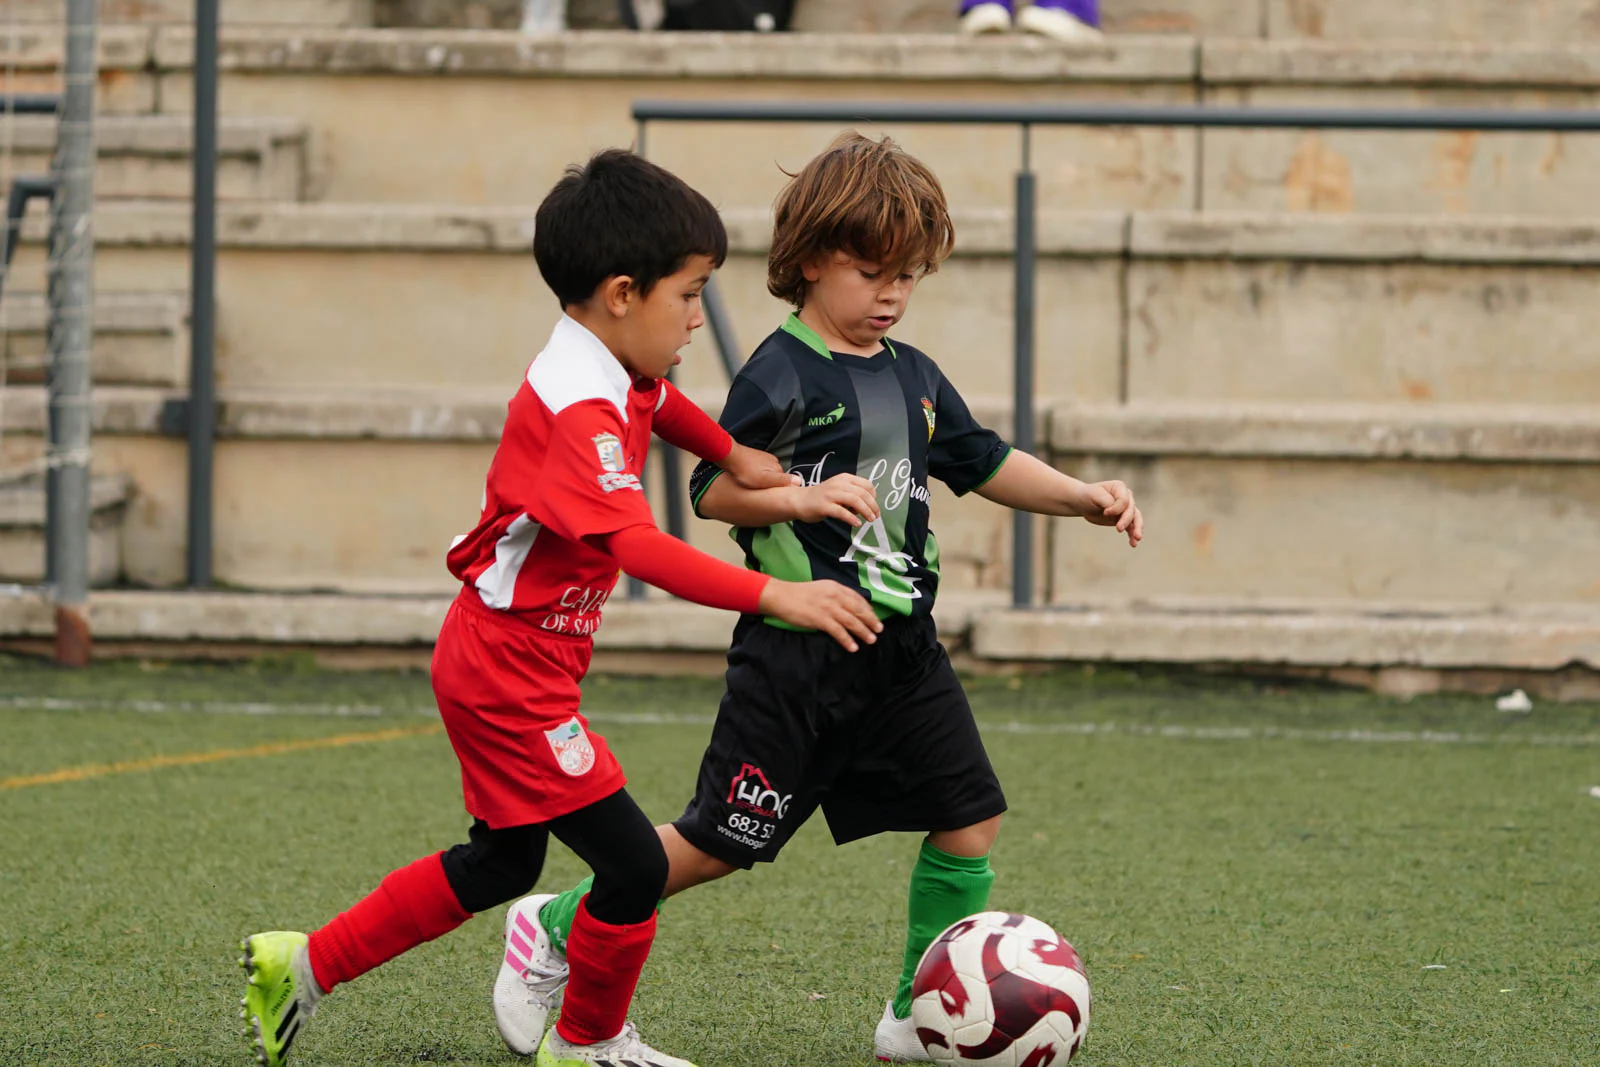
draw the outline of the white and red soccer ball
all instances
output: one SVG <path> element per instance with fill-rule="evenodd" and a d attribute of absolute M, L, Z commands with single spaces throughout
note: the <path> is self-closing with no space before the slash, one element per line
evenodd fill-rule
<path fill-rule="evenodd" d="M 913 984 L 912 1016 L 919 1038 L 935 1063 L 963 1067 L 1061 1067 L 1078 1052 L 1087 1033 L 1090 1011 L 1090 990 L 1080 958 L 1074 948 L 1049 925 L 1027 915 L 987 912 L 965 918 L 946 929 L 923 954 Z"/>

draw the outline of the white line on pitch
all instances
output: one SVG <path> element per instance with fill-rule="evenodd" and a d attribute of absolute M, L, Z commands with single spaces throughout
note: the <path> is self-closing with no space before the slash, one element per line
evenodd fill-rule
<path fill-rule="evenodd" d="M 1448 731 L 1419 731 L 1364 729 L 1314 729 L 1268 726 L 1199 726 L 1116 723 L 986 721 L 980 716 L 980 726 L 984 734 L 1154 737 L 1181 740 L 1216 741 L 1280 740 L 1326 743 L 1444 745 L 1511 745 L 1545 747 L 1600 747 L 1600 734 L 1491 734 Z M 376 717 L 386 715 L 437 716 L 432 706 L 384 707 L 376 705 L 199 701 L 120 700 L 41 697 L 0 697 L 0 708 L 66 711 L 90 710 L 261 716 L 284 715 L 343 717 Z M 602 708 L 583 709 L 589 719 L 597 724 L 708 726 L 715 720 L 712 714 L 639 712 Z"/>

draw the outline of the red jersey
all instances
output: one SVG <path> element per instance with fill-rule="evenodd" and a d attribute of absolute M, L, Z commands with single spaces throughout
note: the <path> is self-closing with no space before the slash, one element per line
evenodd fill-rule
<path fill-rule="evenodd" d="M 514 614 L 543 630 L 572 635 L 592 635 L 601 623 L 601 609 L 616 585 L 620 572 L 615 558 L 583 540 L 654 522 L 639 479 L 649 449 L 654 415 L 672 388 L 666 382 L 642 380 L 636 383 L 602 341 L 572 318 L 563 316 L 510 403 L 502 437 L 489 471 L 480 520 L 474 531 L 455 541 L 448 555 L 449 571 L 476 590 L 485 607 Z"/>

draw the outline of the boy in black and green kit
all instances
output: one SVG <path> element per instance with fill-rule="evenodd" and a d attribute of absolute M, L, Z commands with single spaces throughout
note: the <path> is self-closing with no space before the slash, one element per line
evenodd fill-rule
<path fill-rule="evenodd" d="M 761 344 L 734 381 L 720 420 L 737 442 L 777 454 L 797 484 L 750 492 L 703 464 L 690 482 L 697 514 L 730 523 L 749 567 L 788 580 L 834 579 L 868 597 L 885 626 L 876 643 L 850 655 L 826 636 L 753 614 L 740 617 L 728 656 L 727 687 L 700 770 L 696 795 L 678 821 L 657 828 L 671 863 L 666 895 L 771 859 L 819 806 L 838 844 L 892 830 L 927 834 L 912 874 L 902 975 L 875 1033 L 875 1053 L 886 1061 L 928 1061 L 909 1018 L 913 970 L 927 946 L 948 924 L 985 909 L 994 876 L 988 860 L 1006 804 L 958 678 L 936 634 L 931 613 L 939 582 L 939 550 L 929 526 L 929 477 L 1010 507 L 1113 527 L 1136 546 L 1143 535 L 1141 514 L 1123 482 L 1083 483 L 1008 445 L 974 419 L 958 393 L 927 354 L 886 336 L 905 311 L 916 281 L 950 255 L 954 232 L 938 179 L 892 142 L 846 133 L 795 176 L 778 200 L 768 288 L 799 310 Z M 496 1016 L 525 1030 L 559 1002 L 564 962 L 561 950 L 582 886 L 561 895 L 528 897 L 513 906 L 512 920 L 534 933 L 533 963 L 520 974 L 503 967 L 496 989 Z"/>

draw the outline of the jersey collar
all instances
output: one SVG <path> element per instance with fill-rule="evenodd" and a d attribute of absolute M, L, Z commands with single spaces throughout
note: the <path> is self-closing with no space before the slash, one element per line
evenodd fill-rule
<path fill-rule="evenodd" d="M 816 332 L 799 319 L 797 313 L 791 313 L 780 328 L 798 339 L 819 355 L 831 361 L 835 358 L 828 346 Z M 890 355 L 891 359 L 897 358 L 897 353 L 888 338 L 884 337 L 882 341 L 884 348 Z"/>
<path fill-rule="evenodd" d="M 558 347 L 595 364 L 608 388 L 609 396 L 626 418 L 628 396 L 633 384 L 632 377 L 613 352 L 591 331 L 567 314 L 563 314 L 555 327 L 550 340 L 550 347 Z"/>

